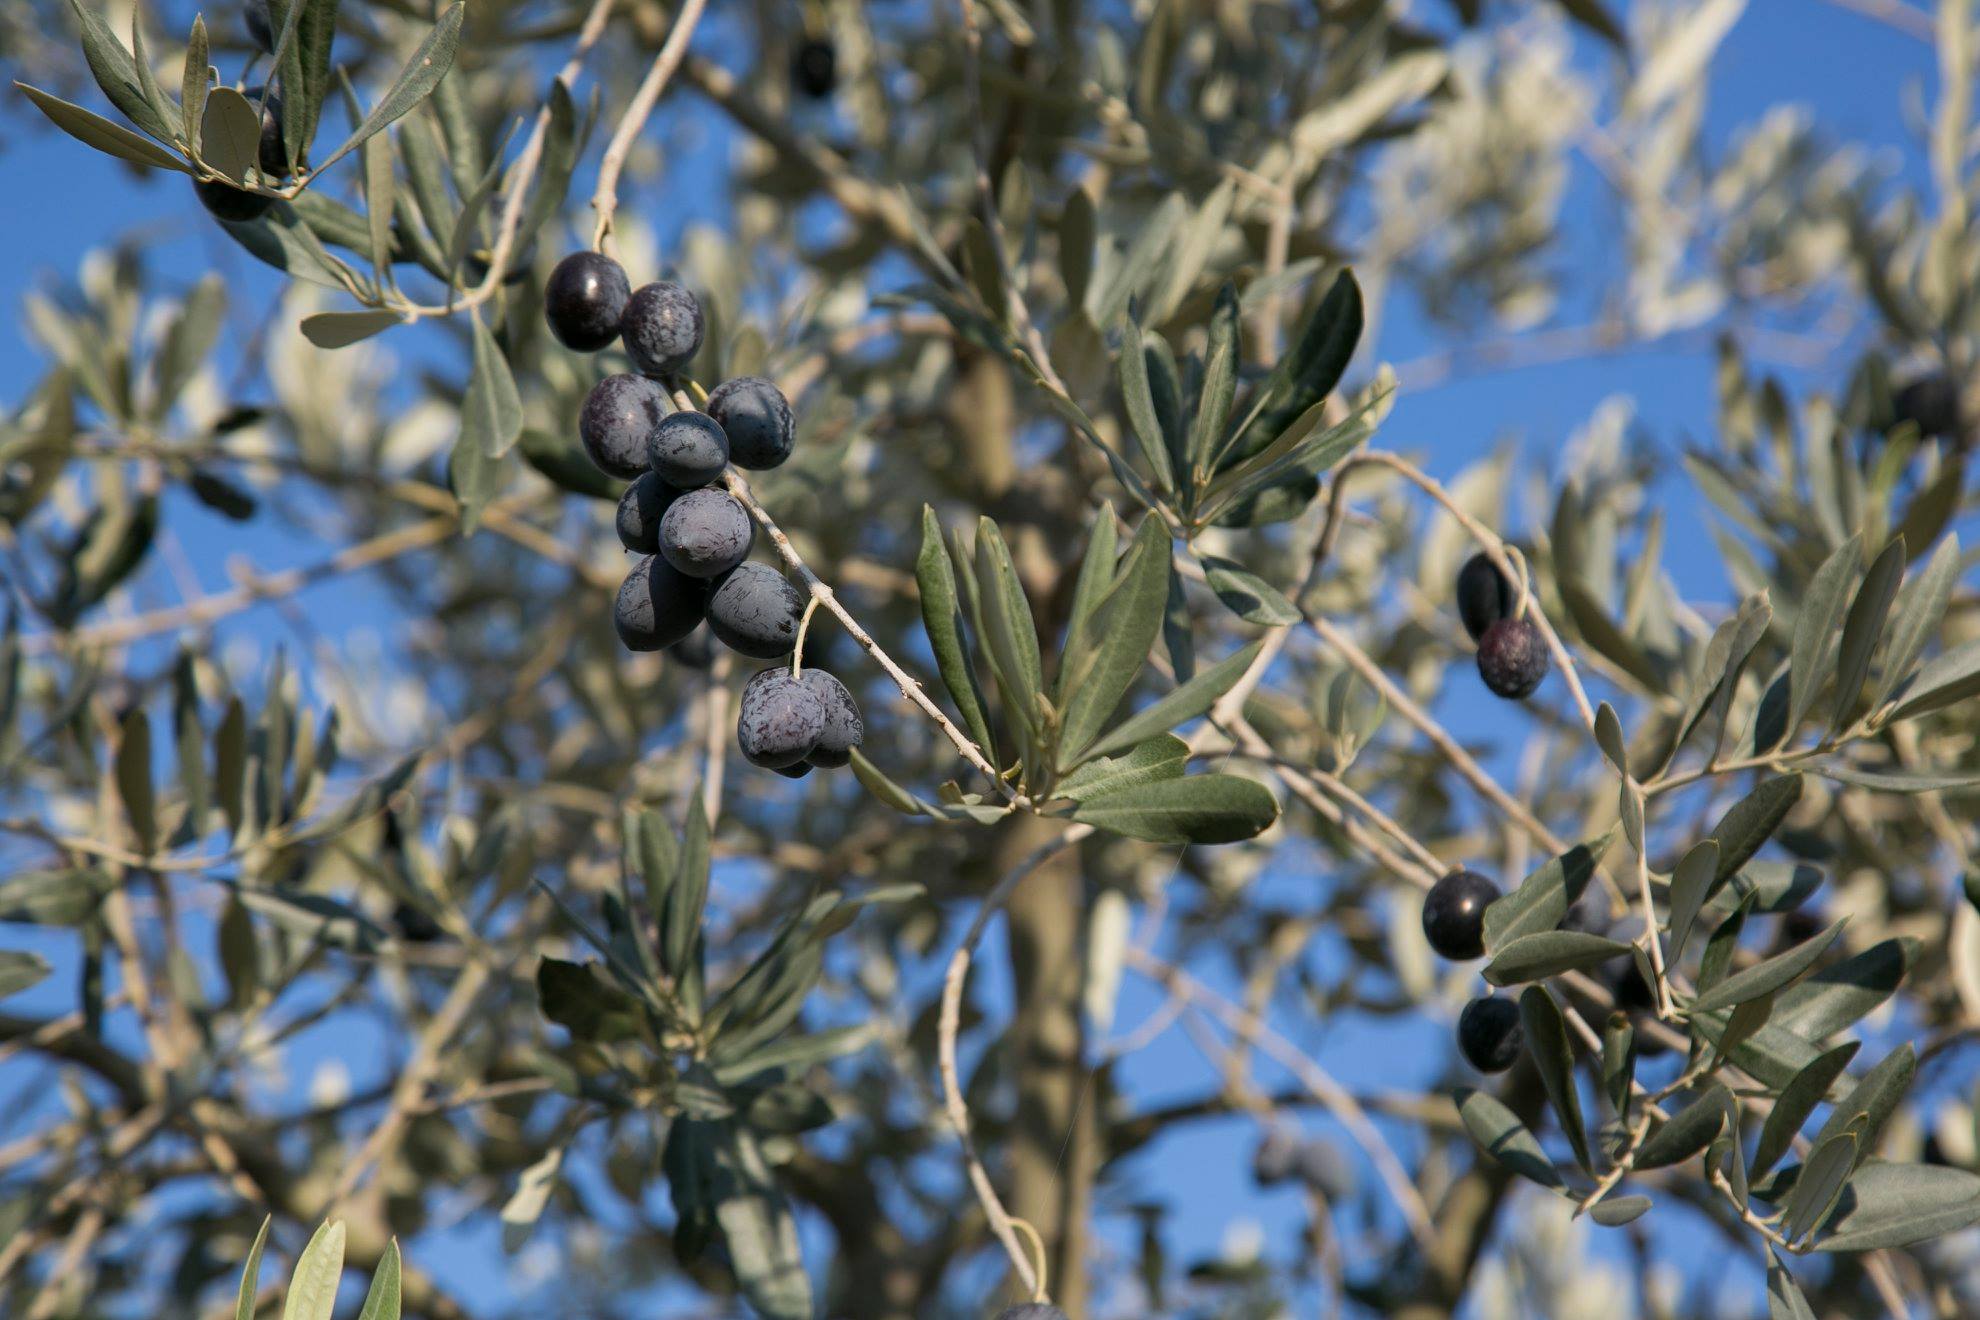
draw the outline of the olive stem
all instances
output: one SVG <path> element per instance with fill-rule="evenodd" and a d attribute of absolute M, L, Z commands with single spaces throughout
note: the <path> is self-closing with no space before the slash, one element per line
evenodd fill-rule
<path fill-rule="evenodd" d="M 989 780 L 998 793 L 1015 808 L 1026 809 L 1031 805 L 1029 798 L 1012 791 L 974 742 L 955 725 L 926 694 L 920 682 L 905 672 L 838 600 L 833 590 L 808 566 L 764 507 L 757 501 L 742 474 L 731 466 L 723 475 L 724 487 L 740 502 L 762 528 L 784 565 L 801 579 L 815 604 L 821 604 L 838 620 L 859 647 L 868 653 L 896 684 L 905 698 L 936 724 L 966 760 Z"/>
<path fill-rule="evenodd" d="M 795 679 L 801 676 L 803 652 L 809 626 L 820 600 L 814 594 L 808 600 L 800 622 L 792 653 L 791 668 L 791 676 Z"/>
<path fill-rule="evenodd" d="M 1633 777 L 1625 771 L 1623 792 L 1634 796 L 1639 827 L 1636 870 L 1639 902 L 1645 927 L 1644 938 L 1652 967 L 1657 1011 L 1660 1017 L 1669 1019 L 1674 1013 L 1662 940 L 1656 913 L 1647 854 L 1647 824 L 1644 820 L 1646 800 L 1643 790 Z"/>
<path fill-rule="evenodd" d="M 1576 1217 L 1590 1210 L 1601 1201 L 1633 1170 L 1636 1153 L 1648 1135 L 1654 1116 L 1646 1109 L 1629 1133 L 1625 1147 L 1617 1156 L 1610 1168 L 1587 1194 L 1578 1201 L 1574 1213 Z"/>
<path fill-rule="evenodd" d="M 1048 1283 L 1049 1254 L 1039 1231 L 1025 1219 L 1013 1216 L 1009 1221 L 1012 1228 L 1021 1232 L 1027 1244 L 1032 1250 L 1036 1264 L 1037 1276 L 1032 1292 L 1032 1302 L 1037 1303 L 1049 1303 Z"/>
<path fill-rule="evenodd" d="M 1582 722 L 1592 729 L 1596 713 L 1579 678 L 1575 661 L 1540 607 L 1531 586 L 1523 555 L 1492 530 L 1464 509 L 1442 484 L 1402 457 L 1382 450 L 1364 450 L 1345 461 L 1332 477 L 1327 518 L 1314 558 L 1314 573 L 1330 553 L 1339 534 L 1346 479 L 1352 472 L 1367 466 L 1386 467 L 1419 488 L 1447 511 L 1482 549 L 1497 570 L 1520 588 L 1513 617 L 1531 616 L 1569 688 Z"/>
<path fill-rule="evenodd" d="M 1030 809 L 1030 798 L 1012 792 L 981 750 L 927 696 L 919 681 L 908 675 L 843 606 L 832 589 L 803 560 L 780 527 L 756 498 L 742 474 L 732 465 L 724 469 L 722 483 L 760 525 L 782 561 L 803 580 L 810 597 L 794 651 L 793 676 L 812 610 L 820 603 L 837 618 L 858 646 L 867 652 L 895 682 L 904 697 L 924 713 L 942 730 L 966 761 L 987 777 L 999 794 L 1016 809 Z M 670 397 L 679 409 L 691 411 L 690 392 L 706 397 L 697 382 L 690 380 L 672 390 Z"/>

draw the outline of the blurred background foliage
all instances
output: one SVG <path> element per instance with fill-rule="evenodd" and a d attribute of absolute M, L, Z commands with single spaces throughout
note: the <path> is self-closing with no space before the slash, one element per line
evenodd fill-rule
<path fill-rule="evenodd" d="M 572 420 L 597 372 L 543 330 L 542 274 L 593 232 L 587 201 L 603 146 L 680 14 L 647 0 L 611 3 L 590 45 L 584 4 L 344 2 L 302 55 L 331 50 L 315 160 L 419 70 L 437 31 L 452 60 L 385 131 L 302 186 L 222 167 L 228 132 L 166 128 L 148 185 L 119 183 L 118 237 L 24 296 L 0 429 L 0 520 L 7 577 L 0 928 L 0 1310 L 37 1317 L 225 1310 L 263 1216 L 292 1256 L 316 1222 L 340 1216 L 359 1275 L 402 1239 L 411 1314 L 721 1315 L 978 1316 L 1016 1294 L 945 1117 L 936 1065 L 942 969 L 996 881 L 1029 867 L 962 1009 L 962 1077 L 978 1152 L 1046 1247 L 1052 1296 L 1074 1316 L 1968 1315 L 1980 1309 L 1980 1243 L 1971 1229 L 1892 1251 L 1811 1255 L 1774 1274 L 1711 1128 L 1665 1167 L 1624 1168 L 1650 1215 L 1600 1227 L 1473 1144 L 1453 1089 L 1484 1088 L 1532 1132 L 1557 1179 L 1577 1145 L 1545 1062 L 1483 1082 L 1450 1043 L 1477 969 L 1436 963 L 1419 929 L 1420 888 L 1459 862 L 1513 885 L 1576 840 L 1600 839 L 1626 888 L 1640 856 L 1668 913 L 1685 856 L 1757 790 L 1766 827 L 1684 951 L 1697 990 L 1847 924 L 1806 982 L 1675 1050 L 1628 995 L 1626 958 L 1553 986 L 1599 1030 L 1620 994 L 1651 1092 L 1743 1102 L 1749 1143 L 1807 1057 L 1754 1063 L 1776 1027 L 1809 1053 L 1861 1036 L 1860 1076 L 1912 1043 L 1916 1077 L 1852 1135 L 1844 1167 L 1974 1171 L 1980 935 L 1973 905 L 1976 607 L 1971 449 L 1980 251 L 1971 215 L 1975 19 L 1966 0 L 1806 0 L 1927 53 L 1936 75 L 1887 89 L 1916 135 L 1896 157 L 1795 104 L 1708 126 L 1714 60 L 1736 23 L 1798 21 L 1756 0 L 985 2 L 974 49 L 956 6 L 823 0 L 714 6 L 628 159 L 612 241 L 637 283 L 666 274 L 698 291 L 710 320 L 695 379 L 769 374 L 798 406 L 797 454 L 752 484 L 799 551 L 889 653 L 939 692 L 915 574 L 925 506 L 948 531 L 995 519 L 1050 655 L 1075 610 L 1078 565 L 1100 510 L 1175 519 L 1178 568 L 1135 705 L 1267 636 L 1277 656 L 1239 707 L 1189 729 L 1195 761 L 1269 786 L 1282 814 L 1255 842 L 1179 849 L 1101 832 L 1034 865 L 1065 825 L 1022 813 L 987 825 L 903 817 L 849 775 L 787 783 L 720 759 L 738 679 L 726 658 L 625 654 L 607 621 L 625 559 L 610 528 L 617 487 L 584 468 Z M 1522 708 L 1484 696 L 1450 598 L 1471 533 L 1399 469 L 1312 451 L 1287 479 L 1219 507 L 1163 445 L 1200 399 L 1223 318 L 1247 401 L 1317 328 L 1338 327 L 1351 264 L 1360 350 L 1273 431 L 1409 418 L 1412 390 L 1505 370 L 1540 397 L 1549 364 L 1656 349 L 1715 364 L 1707 427 L 1659 434 L 1617 395 L 1544 454 L 1486 442 L 1413 452 L 1463 513 L 1504 535 L 1620 737 L 1600 747 L 1557 674 Z M 167 109 L 182 108 L 190 7 L 26 1 L 0 8 L 8 74 L 118 123 L 125 108 L 84 56 L 137 30 Z M 810 645 L 862 698 L 872 762 L 923 800 L 989 792 L 844 633 L 821 617 Z M 1222 1126 L 1258 1143 L 1259 1210 L 1215 1234 L 1192 1211 L 1194 1135 Z M 194 208 L 172 162 L 280 195 L 264 219 L 224 226 Z M 1598 1181 L 1644 1109 L 1605 1104 L 1603 1053 L 1577 1045 Z M 243 12 L 202 16 L 221 87 L 266 80 Z M 61 225 L 63 177 L 0 157 L 11 202 Z M 1371 348 L 1403 316 L 1432 348 L 1389 371 Z M 24 97 L 7 98 L 0 133 L 55 138 Z M 823 96 L 791 77 L 802 46 L 834 52 Z M 1661 789 L 1632 810 L 1614 763 Z M 1786 702 L 1811 736 L 1769 742 Z M 483 425 L 506 379 L 520 414 Z"/>

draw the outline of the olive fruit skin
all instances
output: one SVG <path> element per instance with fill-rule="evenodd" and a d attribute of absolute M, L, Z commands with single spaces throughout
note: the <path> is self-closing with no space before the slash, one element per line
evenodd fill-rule
<path fill-rule="evenodd" d="M 1964 430 L 1959 389 L 1951 377 L 1944 372 L 1933 372 L 1913 378 L 1902 385 L 1893 393 L 1892 404 L 1896 423 L 1910 422 L 1915 425 L 1921 438 L 1950 438 L 1958 436 Z"/>
<path fill-rule="evenodd" d="M 1654 1004 L 1654 994 L 1633 957 L 1613 959 L 1602 965 L 1597 977 L 1610 992 L 1617 1009 L 1625 1012 L 1649 1010 Z"/>
<path fill-rule="evenodd" d="M 863 744 L 864 726 L 858 705 L 850 692 L 841 681 L 823 669 L 807 668 L 800 673 L 800 681 L 817 696 L 826 713 L 825 725 L 818 742 L 808 759 L 812 765 L 827 768 L 839 768 L 850 763 L 852 752 Z"/>
<path fill-rule="evenodd" d="M 735 568 L 745 560 L 753 540 L 753 524 L 742 504 L 724 490 L 704 488 L 685 492 L 669 506 L 661 520 L 659 532 L 660 553 L 676 570 L 696 578 L 715 578 Z"/>
<path fill-rule="evenodd" d="M 1344 1201 L 1354 1197 L 1356 1185 L 1355 1175 L 1336 1146 L 1325 1138 L 1313 1137 L 1301 1141 L 1294 1169 L 1296 1176 L 1314 1191 L 1337 1201 Z"/>
<path fill-rule="evenodd" d="M 739 703 L 738 742 L 744 756 L 751 764 L 773 770 L 791 767 L 805 760 L 814 749 L 825 727 L 825 709 L 810 689 L 781 666 L 757 672 L 744 687 Z"/>
<path fill-rule="evenodd" d="M 1459 1050 L 1471 1066 L 1484 1073 L 1500 1073 L 1512 1067 L 1524 1049 L 1525 1037 L 1518 1007 L 1514 1001 L 1494 995 L 1472 1000 L 1461 1012 L 1457 1028 Z"/>
<path fill-rule="evenodd" d="M 1252 1164 L 1253 1179 L 1261 1186 L 1274 1186 L 1293 1177 L 1297 1168 L 1300 1146 L 1298 1140 L 1285 1130 L 1275 1127 L 1268 1130 L 1254 1150 Z"/>
<path fill-rule="evenodd" d="M 195 192 L 204 207 L 219 220 L 236 223 L 243 223 L 260 218 L 272 208 L 275 199 L 265 195 L 247 191 L 221 179 L 194 181 Z"/>
<path fill-rule="evenodd" d="M 719 423 L 727 436 L 730 460 L 740 467 L 753 470 L 767 470 L 781 465 L 791 454 L 795 439 L 795 419 L 789 402 L 776 384 L 762 377 L 746 376 L 728 380 L 711 392 L 706 411 Z"/>
<path fill-rule="evenodd" d="M 701 346 L 705 329 L 702 310 L 695 296 L 679 284 L 665 281 L 646 284 L 631 294 L 621 317 L 621 338 L 635 369 L 651 377 L 674 373 L 692 359 Z"/>
<path fill-rule="evenodd" d="M 659 553 L 660 526 L 665 513 L 682 492 L 662 481 L 657 474 L 647 472 L 635 479 L 621 496 L 615 519 L 616 532 L 626 549 L 644 554 Z"/>
<path fill-rule="evenodd" d="M 651 432 L 647 450 L 647 458 L 652 470 L 669 483 L 683 489 L 705 486 L 719 479 L 729 460 L 729 443 L 723 428 L 709 414 L 693 411 L 678 411 L 666 415 Z"/>
<path fill-rule="evenodd" d="M 1561 930 L 1597 935 L 1606 935 L 1611 927 L 1606 907 L 1599 895 L 1585 897 L 1572 905 L 1556 927 Z"/>
<path fill-rule="evenodd" d="M 773 772 L 787 778 L 798 779 L 806 777 L 813 768 L 813 763 L 806 759 L 793 765 L 776 768 Z"/>
<path fill-rule="evenodd" d="M 251 41 L 265 54 L 273 55 L 275 37 L 268 0 L 248 0 L 244 13 L 244 22 Z"/>
<path fill-rule="evenodd" d="M 712 664 L 714 657 L 714 640 L 710 630 L 704 623 L 696 628 L 689 636 L 667 648 L 668 655 L 673 660 L 689 668 L 706 671 Z"/>
<path fill-rule="evenodd" d="M 657 383 L 637 375 L 622 373 L 605 377 L 592 388 L 581 409 L 579 423 L 580 440 L 593 463 L 608 475 L 629 481 L 638 478 L 648 467 L 651 437 L 666 415 L 666 393 Z"/>
<path fill-rule="evenodd" d="M 257 165 L 270 182 L 286 179 L 290 174 L 285 139 L 282 127 L 282 98 L 279 92 L 267 91 L 265 104 L 261 103 L 265 88 L 257 86 L 243 92 L 244 97 L 259 110 L 259 138 L 257 150 Z"/>
<path fill-rule="evenodd" d="M 797 89 L 812 99 L 823 99 L 832 93 L 836 85 L 836 52 L 832 41 L 820 38 L 810 38 L 799 45 L 793 54 L 791 74 L 793 83 Z"/>
<path fill-rule="evenodd" d="M 400 938 L 410 943 L 421 944 L 433 943 L 443 937 L 445 931 L 434 918 L 424 910 L 400 900 L 394 907 L 391 917 L 391 923 L 396 929 Z"/>
<path fill-rule="evenodd" d="M 656 651 L 686 639 L 703 619 L 707 589 L 702 581 L 679 573 L 657 555 L 647 555 L 637 562 L 621 586 L 615 602 L 614 625 L 627 649 L 638 652 Z"/>
<path fill-rule="evenodd" d="M 1477 654 L 1478 671 L 1487 688 L 1495 695 L 1508 700 L 1520 700 L 1532 695 L 1548 672 L 1549 658 L 1544 641 L 1536 625 L 1524 618 L 1507 618 L 1489 627 L 1480 639 Z"/>
<path fill-rule="evenodd" d="M 1459 869 L 1446 874 L 1435 883 L 1426 896 L 1422 916 L 1423 931 L 1433 950 L 1444 958 L 1455 961 L 1475 959 L 1483 955 L 1483 920 L 1486 907 L 1501 895 L 1499 887 L 1488 878 L 1476 872 Z"/>
<path fill-rule="evenodd" d="M 554 336 L 567 347 L 580 352 L 593 352 L 608 346 L 620 334 L 621 319 L 632 292 L 622 265 L 598 252 L 582 251 L 566 255 L 553 269 L 544 289 L 545 318 Z"/>
<path fill-rule="evenodd" d="M 1516 588 L 1484 553 L 1477 553 L 1466 561 L 1457 576 L 1455 598 L 1460 620 L 1474 643 L 1494 624 L 1512 615 L 1517 596 Z"/>
<path fill-rule="evenodd" d="M 717 581 L 706 605 L 708 622 L 716 637 L 733 650 L 756 659 L 774 659 L 789 653 L 794 645 L 804 606 L 804 596 L 776 569 L 757 563 L 743 563 Z"/>

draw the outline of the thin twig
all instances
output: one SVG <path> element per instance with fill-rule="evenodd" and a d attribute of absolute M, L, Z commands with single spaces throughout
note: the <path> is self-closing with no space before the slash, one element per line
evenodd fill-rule
<path fill-rule="evenodd" d="M 1907 35 L 1929 43 L 1937 40 L 1937 25 L 1932 15 L 1901 0 L 1828 0 L 1831 4 L 1886 24 Z"/>
<path fill-rule="evenodd" d="M 185 604 L 124 617 L 70 633 L 37 633 L 22 638 L 23 649 L 30 654 L 50 652 L 59 645 L 115 647 L 175 629 L 203 626 L 263 602 L 293 594 L 326 579 L 358 571 L 442 542 L 459 527 L 459 516 L 449 514 L 388 532 L 345 548 L 315 564 L 256 576 L 229 590 L 215 593 Z M 520 507 L 527 500 L 515 497 L 503 504 L 505 510 Z"/>
<path fill-rule="evenodd" d="M 1380 668 L 1352 638 L 1326 618 L 1315 615 L 1307 620 L 1321 640 L 1379 692 L 1392 708 L 1427 738 L 1438 752 L 1467 781 L 1503 813 L 1553 853 L 1565 852 L 1568 845 L 1543 823 L 1526 805 L 1509 795 L 1447 731 Z M 1597 873 L 1620 903 L 1628 901 L 1612 876 L 1599 869 Z"/>
<path fill-rule="evenodd" d="M 502 286 L 508 274 L 511 255 L 531 187 L 542 158 L 551 117 L 551 99 L 546 97 L 537 115 L 532 130 L 512 170 L 497 237 L 491 248 L 482 283 L 457 299 L 451 297 L 443 311 L 456 311 L 486 303 Z M 615 0 L 595 0 L 583 22 L 571 54 L 555 80 L 568 92 L 572 90 L 585 58 L 604 30 Z M 431 314 L 433 309 L 415 308 L 416 313 Z"/>
<path fill-rule="evenodd" d="M 390 1108 L 353 1159 L 345 1165 L 324 1213 L 328 1219 L 343 1205 L 373 1167 L 390 1157 L 410 1121 L 425 1102 L 423 1092 L 458 1031 L 467 1021 L 490 976 L 488 964 L 477 962 L 465 967 L 425 1029 L 412 1055 L 395 1083 Z"/>
<path fill-rule="evenodd" d="M 1052 856 L 1094 833 L 1093 826 L 1077 823 L 1021 860 L 998 883 L 978 909 L 948 965 L 944 978 L 938 1028 L 938 1064 L 943 1090 L 945 1110 L 962 1143 L 970 1182 L 994 1234 L 998 1237 L 1025 1288 L 1036 1293 L 1041 1284 L 1031 1260 L 1018 1241 L 1011 1216 L 1004 1207 L 975 1148 L 959 1076 L 957 1051 L 963 991 L 974 950 L 993 914 L 1001 908 L 1022 881 Z"/>
<path fill-rule="evenodd" d="M 1368 1156 L 1424 1251 L 1435 1250 L 1436 1234 L 1427 1206 L 1398 1156 L 1352 1095 L 1299 1048 L 1252 1012 L 1224 998 L 1175 965 L 1131 945 L 1125 954 L 1128 965 L 1158 980 L 1205 1009 L 1243 1039 L 1257 1046 L 1299 1080 L 1344 1126 Z"/>
<path fill-rule="evenodd" d="M 617 127 L 603 157 L 592 204 L 597 216 L 593 247 L 602 252 L 611 230 L 618 203 L 618 183 L 630 149 L 672 76 L 680 66 L 705 6 L 705 0 L 685 0 L 678 17 Z"/>

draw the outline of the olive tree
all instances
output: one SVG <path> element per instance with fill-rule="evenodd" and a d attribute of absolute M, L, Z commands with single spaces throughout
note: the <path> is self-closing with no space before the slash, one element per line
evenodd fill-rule
<path fill-rule="evenodd" d="M 1774 1317 L 1974 1314 L 1980 1167 L 1969 1088 L 1980 1005 L 1980 877 L 1972 869 L 1980 643 L 1967 469 L 1980 319 L 1970 4 L 1837 3 L 1936 54 L 1916 166 L 1898 171 L 1791 108 L 1708 134 L 1706 89 L 1743 0 L 940 4 L 273 0 L 196 16 L 183 4 L 31 0 L 0 15 L 11 132 L 58 130 L 127 167 L 130 235 L 20 310 L 40 382 L 3 409 L 0 486 L 9 610 L 0 663 L 4 833 L 0 1308 L 12 1315 L 331 1313 L 346 1262 L 372 1278 L 364 1315 L 751 1313 L 770 1317 L 1449 1315 L 1718 1315 L 1726 1280 Z M 1387 442 L 1415 392 L 1449 379 L 1653 346 L 1716 364 L 1708 431 L 1659 435 L 1611 399 L 1552 456 L 1473 441 L 1468 462 Z M 1300 1188 L 1296 1248 L 1170 1251 L 1194 1133 L 1221 1121 L 1255 1129 L 1255 1182 Z M 440 1266 L 442 1231 L 494 1232 L 543 1282 L 503 1302 Z M 1196 1091 L 1154 1096 L 1129 1073 L 1158 1044 L 1201 1054 Z M 1435 326 L 1435 355 L 1385 365 L 1376 334 L 1406 304 Z M 1404 1043 L 1339 1068 L 1320 1042 L 1345 1019 Z M 1609 237 L 1592 266 L 1563 257 L 1571 210 L 1599 205 Z M 163 215 L 198 219 L 203 242 L 147 250 Z M 8 180 L 59 216 L 62 188 Z"/>

